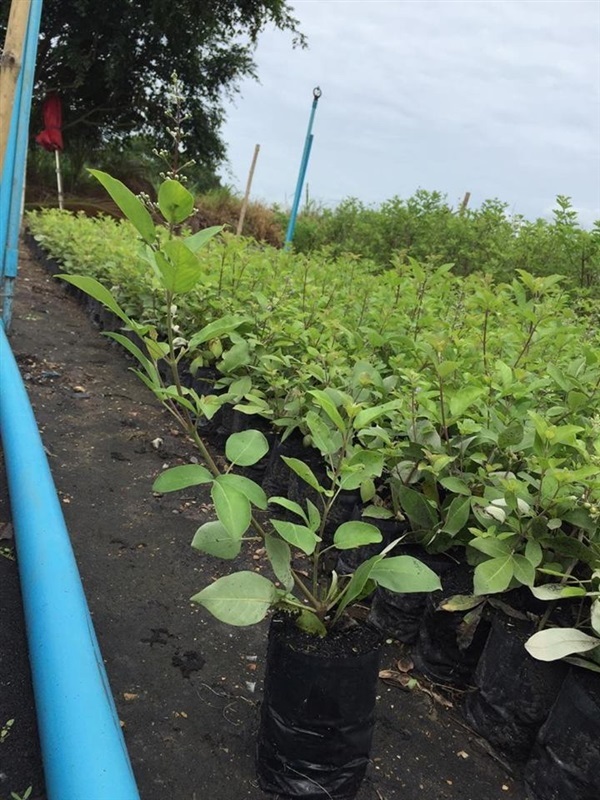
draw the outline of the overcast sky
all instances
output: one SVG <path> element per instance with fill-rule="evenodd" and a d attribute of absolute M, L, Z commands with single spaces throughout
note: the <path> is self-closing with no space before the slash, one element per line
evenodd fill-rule
<path fill-rule="evenodd" d="M 557 194 L 571 195 L 585 225 L 600 217 L 600 0 L 289 0 L 310 45 L 307 50 L 292 49 L 290 34 L 269 30 L 262 34 L 256 54 L 260 84 L 250 80 L 241 83 L 241 94 L 228 106 L 224 137 L 228 145 L 230 166 L 223 180 L 243 192 L 255 143 L 262 145 L 253 186 L 253 197 L 267 202 L 291 205 L 315 85 L 323 88 L 313 127 L 314 139 L 307 179 L 311 199 L 332 205 L 351 195 L 371 205 L 396 195 L 407 197 L 420 187 L 445 193 L 454 205 L 469 189 L 474 206 L 493 196 L 509 203 L 510 210 L 530 218 L 548 215 Z"/>

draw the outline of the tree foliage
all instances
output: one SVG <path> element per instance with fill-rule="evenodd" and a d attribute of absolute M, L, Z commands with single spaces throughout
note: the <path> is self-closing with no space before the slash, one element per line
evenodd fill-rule
<path fill-rule="evenodd" d="M 455 273 L 466 275 L 483 270 L 502 280 L 510 280 L 518 268 L 540 275 L 562 274 L 569 277 L 570 285 L 597 290 L 600 285 L 600 219 L 590 231 L 581 227 L 576 210 L 568 196 L 558 195 L 551 219 L 526 220 L 523 216 L 509 213 L 508 204 L 496 199 L 486 200 L 478 208 L 454 210 L 443 193 L 420 189 L 408 199 L 394 197 L 377 206 L 370 206 L 355 198 L 347 198 L 335 208 L 308 208 L 298 219 L 294 243 L 296 251 L 309 253 L 325 247 L 332 254 L 350 253 L 370 259 L 383 268 L 400 264 L 408 257 L 439 264 L 453 262 Z"/>
<path fill-rule="evenodd" d="M 86 153 L 111 141 L 123 142 L 133 135 L 152 134 L 157 146 L 169 146 L 165 96 L 174 72 L 182 83 L 184 104 L 188 117 L 184 124 L 187 152 L 207 170 L 213 170 L 224 157 L 225 148 L 219 132 L 224 116 L 223 100 L 235 92 L 240 78 L 255 75 L 254 50 L 259 35 L 269 24 L 291 33 L 294 45 L 305 43 L 289 5 L 282 0 L 112 0 L 44 0 L 38 53 L 32 126 L 40 126 L 39 108 L 46 91 L 58 91 L 63 98 L 65 135 L 69 145 Z M 9 3 L 0 12 L 0 34 L 5 26 Z"/>

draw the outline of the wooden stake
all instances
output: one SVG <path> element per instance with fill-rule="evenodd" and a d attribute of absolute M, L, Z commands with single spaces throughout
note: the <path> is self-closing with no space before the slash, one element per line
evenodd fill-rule
<path fill-rule="evenodd" d="M 243 200 L 237 227 L 236 235 L 241 235 L 242 231 L 249 199 L 253 177 L 256 164 L 260 148 L 260 144 L 256 144 L 255 147 L 252 161 L 248 177 L 244 199 Z"/>
<path fill-rule="evenodd" d="M 55 161 L 57 184 L 58 195 L 59 209 L 62 211 L 64 207 L 63 189 L 59 150 L 57 149 L 55 152 Z"/>
<path fill-rule="evenodd" d="M 463 213 L 466 209 L 468 205 L 471 195 L 471 194 L 468 190 L 465 194 L 460 207 L 459 211 L 459 215 Z"/>
<path fill-rule="evenodd" d="M 12 0 L 6 33 L 4 48 L 0 56 L 0 176 L 2 172 L 8 140 L 15 97 L 16 85 L 21 68 L 24 47 L 30 12 L 31 0 Z"/>

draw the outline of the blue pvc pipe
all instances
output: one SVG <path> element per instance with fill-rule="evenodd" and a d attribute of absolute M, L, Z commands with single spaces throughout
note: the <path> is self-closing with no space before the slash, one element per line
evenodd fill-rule
<path fill-rule="evenodd" d="M 42 10 L 42 0 L 32 0 L 23 51 L 22 64 L 17 83 L 9 137 L 1 181 L 1 193 L 5 197 L 0 208 L 0 236 L 1 282 L 3 299 L 2 306 L 2 317 L 6 331 L 10 329 L 14 283 L 17 275 L 19 238 L 21 225 L 27 154 L 29 135 L 29 123 L 38 41 Z"/>
<path fill-rule="evenodd" d="M 318 101 L 321 95 L 320 87 L 316 87 L 313 91 L 313 101 L 309 121 L 296 187 L 295 193 L 285 238 L 284 246 L 288 248 L 293 239 L 302 190 L 313 140 L 312 129 Z"/>
<path fill-rule="evenodd" d="M 31 405 L 4 330 L 0 324 L 0 433 L 4 448 L 33 681 L 48 800 L 140 800 L 63 515 Z"/>

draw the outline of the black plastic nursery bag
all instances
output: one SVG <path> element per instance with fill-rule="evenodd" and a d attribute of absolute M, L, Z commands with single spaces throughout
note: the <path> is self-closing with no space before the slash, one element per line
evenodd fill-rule
<path fill-rule="evenodd" d="M 373 733 L 376 686 L 379 668 L 379 634 L 365 626 L 359 626 L 338 636 L 316 637 L 301 633 L 290 618 L 274 618 L 270 629 L 264 697 L 257 750 L 257 767 L 260 785 L 264 791 L 316 800 L 331 798 L 338 800 L 353 798 L 358 790 L 367 766 Z"/>

